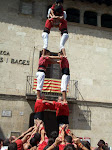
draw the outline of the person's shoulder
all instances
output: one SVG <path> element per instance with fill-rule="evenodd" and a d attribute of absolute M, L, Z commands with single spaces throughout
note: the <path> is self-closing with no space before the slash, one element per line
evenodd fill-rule
<path fill-rule="evenodd" d="M 20 139 L 18 139 L 14 142 L 18 144 L 16 145 L 21 144 L 22 144 L 22 140 Z"/>
<path fill-rule="evenodd" d="M 68 102 L 64 102 L 64 105 L 68 105 Z"/>
<path fill-rule="evenodd" d="M 41 60 L 45 58 L 42 56 L 38 59 Z"/>
<path fill-rule="evenodd" d="M 42 99 L 37 99 L 36 102 L 42 102 L 44 100 Z"/>

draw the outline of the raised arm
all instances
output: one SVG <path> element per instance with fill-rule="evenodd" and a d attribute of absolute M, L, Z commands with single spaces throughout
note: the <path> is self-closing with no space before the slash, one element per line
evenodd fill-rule
<path fill-rule="evenodd" d="M 84 146 L 81 142 L 79 138 L 74 138 L 73 141 L 77 146 L 83 150 L 90 150 Z"/>
<path fill-rule="evenodd" d="M 51 8 L 50 15 L 51 18 L 55 16 L 53 10 Z"/>
<path fill-rule="evenodd" d="M 62 144 L 65 144 L 65 133 L 66 125 L 65 124 L 59 127 L 59 138 L 60 136 L 62 140 Z"/>
<path fill-rule="evenodd" d="M 24 136 L 30 132 L 30 134 L 32 130 L 33 132 L 34 127 L 35 126 L 31 127 L 29 129 L 23 133 L 18 137 L 14 140 L 11 142 L 14 142 L 19 139 L 24 137 Z"/>
<path fill-rule="evenodd" d="M 60 20 L 64 19 L 64 18 L 63 14 L 62 16 L 55 16 L 52 18 Z"/>
<path fill-rule="evenodd" d="M 39 132 L 40 125 L 42 124 L 42 120 L 36 119 L 37 120 L 35 126 L 34 130 L 33 130 L 29 139 L 27 140 L 31 141 L 30 140 L 35 133 Z"/>
<path fill-rule="evenodd" d="M 48 103 L 53 104 L 53 101 L 45 100 L 41 101 L 44 103 Z"/>
<path fill-rule="evenodd" d="M 49 58 L 54 59 L 60 59 L 60 57 L 58 56 L 49 56 Z"/>
<path fill-rule="evenodd" d="M 45 131 L 44 124 L 41 124 L 39 128 L 39 132 L 41 135 L 41 139 L 40 143 L 42 143 L 45 139 L 46 132 Z"/>
<path fill-rule="evenodd" d="M 29 137 L 31 137 L 32 132 L 30 132 L 26 134 L 21 140 L 23 144 L 27 141 Z"/>
<path fill-rule="evenodd" d="M 57 137 L 54 143 L 48 148 L 45 150 L 52 150 L 62 142 L 60 138 L 58 137 Z"/>

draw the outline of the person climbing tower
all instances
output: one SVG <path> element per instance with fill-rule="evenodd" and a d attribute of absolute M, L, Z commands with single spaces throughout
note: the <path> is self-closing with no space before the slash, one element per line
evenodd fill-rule
<path fill-rule="evenodd" d="M 43 33 L 42 32 L 43 43 L 44 41 L 43 51 L 43 55 L 44 55 L 46 50 L 48 46 L 48 39 L 50 31 L 52 27 L 59 27 L 59 29 L 61 32 L 60 48 L 60 51 L 61 49 L 65 57 L 66 55 L 66 54 L 64 46 L 66 42 L 68 39 L 69 35 L 68 34 L 67 25 L 66 14 L 64 10 L 63 12 L 63 0 L 56 0 L 55 5 L 54 3 L 50 9 L 49 8 L 48 15 L 48 19 L 46 21 Z"/>

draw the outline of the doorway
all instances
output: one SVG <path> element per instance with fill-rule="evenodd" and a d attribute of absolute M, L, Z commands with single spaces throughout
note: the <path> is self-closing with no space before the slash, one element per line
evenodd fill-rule
<path fill-rule="evenodd" d="M 44 121 L 46 133 L 49 138 L 51 132 L 54 131 L 60 132 L 59 131 L 56 117 L 56 112 L 52 111 L 44 111 Z M 34 112 L 30 114 L 29 124 L 29 128 L 30 127 L 34 125 L 34 117 L 35 113 Z"/>

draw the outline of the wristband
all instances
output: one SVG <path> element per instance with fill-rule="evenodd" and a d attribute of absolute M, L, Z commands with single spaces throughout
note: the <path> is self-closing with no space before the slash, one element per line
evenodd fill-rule
<path fill-rule="evenodd" d="M 82 143 L 79 143 L 78 146 L 82 148 L 84 147 Z"/>
<path fill-rule="evenodd" d="M 40 131 L 43 130 L 44 130 L 44 128 L 43 126 L 40 130 Z"/>
<path fill-rule="evenodd" d="M 81 146 L 83 144 L 79 143 L 78 146 Z"/>
<path fill-rule="evenodd" d="M 67 129 L 66 132 L 66 134 L 69 134 L 70 133 L 70 129 Z"/>
<path fill-rule="evenodd" d="M 54 143 L 52 144 L 55 149 L 56 145 L 56 144 Z"/>

